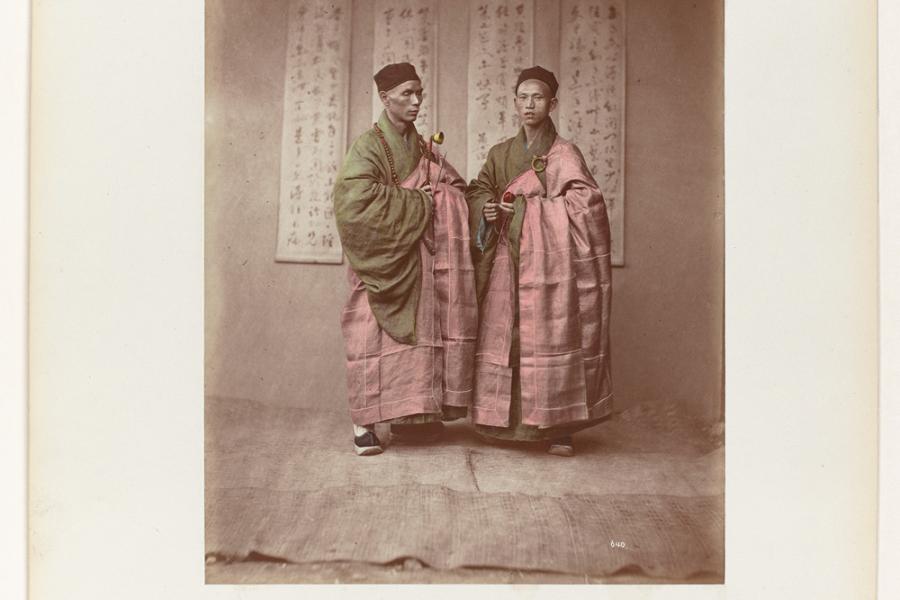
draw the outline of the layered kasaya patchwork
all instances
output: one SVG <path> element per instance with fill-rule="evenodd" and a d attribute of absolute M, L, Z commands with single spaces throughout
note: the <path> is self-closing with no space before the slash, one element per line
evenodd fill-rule
<path fill-rule="evenodd" d="M 549 117 L 529 148 L 524 132 L 492 148 L 479 175 L 467 190 L 480 312 L 480 326 L 476 354 L 476 384 L 471 414 L 478 431 L 496 437 L 520 440 L 550 439 L 588 427 L 612 413 L 609 330 L 611 299 L 610 231 L 605 201 L 578 148 L 558 135 Z M 512 216 L 489 225 L 482 216 L 484 205 L 504 197 L 514 199 Z"/>
<path fill-rule="evenodd" d="M 354 142 L 336 179 L 334 191 L 335 217 L 349 268 L 350 295 L 341 317 L 346 349 L 350 418 L 355 425 L 370 425 L 377 422 L 424 422 L 464 416 L 473 392 L 474 354 L 477 331 L 477 305 L 463 179 L 437 151 L 431 154 L 412 124 L 402 136 L 383 113 L 377 124 Z M 433 208 L 419 187 L 430 180 L 433 191 Z"/>

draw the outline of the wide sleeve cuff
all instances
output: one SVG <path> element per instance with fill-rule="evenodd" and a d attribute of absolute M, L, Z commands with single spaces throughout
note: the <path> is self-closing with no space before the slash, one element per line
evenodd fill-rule
<path fill-rule="evenodd" d="M 417 193 L 421 200 L 424 205 L 425 213 L 425 221 L 428 222 L 432 218 L 433 208 L 433 200 L 429 200 L 427 193 L 420 189 L 417 188 L 413 190 Z"/>
<path fill-rule="evenodd" d="M 493 225 L 488 223 L 483 215 L 479 222 L 476 232 L 475 245 L 483 253 L 487 247 L 490 235 L 493 230 Z"/>

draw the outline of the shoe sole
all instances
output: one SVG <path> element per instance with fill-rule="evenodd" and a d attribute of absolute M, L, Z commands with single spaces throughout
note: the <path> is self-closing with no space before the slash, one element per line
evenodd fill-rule
<path fill-rule="evenodd" d="M 364 447 L 354 446 L 355 451 L 358 456 L 368 456 L 380 454 L 383 452 L 383 448 L 379 446 L 372 446 Z"/>
<path fill-rule="evenodd" d="M 548 449 L 548 453 L 552 455 L 566 457 L 570 457 L 574 456 L 574 448 L 569 446 L 565 446 L 553 445 Z"/>

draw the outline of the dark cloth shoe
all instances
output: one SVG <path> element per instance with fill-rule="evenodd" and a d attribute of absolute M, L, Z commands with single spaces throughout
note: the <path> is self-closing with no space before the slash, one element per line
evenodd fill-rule
<path fill-rule="evenodd" d="M 357 455 L 362 456 L 366 456 L 379 454 L 383 452 L 383 449 L 379 440 L 374 431 L 366 431 L 364 434 L 354 437 L 354 448 Z"/>
<path fill-rule="evenodd" d="M 391 424 L 390 430 L 392 438 L 396 438 L 397 442 L 412 443 L 426 443 L 438 440 L 442 435 L 445 427 L 441 421 L 418 424 Z"/>
<path fill-rule="evenodd" d="M 565 436 L 551 440 L 550 445 L 548 449 L 548 453 L 553 455 L 567 457 L 574 456 L 573 436 Z"/>

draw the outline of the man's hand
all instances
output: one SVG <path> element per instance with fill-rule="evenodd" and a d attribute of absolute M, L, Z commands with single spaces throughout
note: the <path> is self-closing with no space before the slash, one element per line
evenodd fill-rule
<path fill-rule="evenodd" d="M 503 197 L 499 203 L 493 202 L 489 202 L 485 204 L 483 211 L 484 218 L 489 223 L 494 223 L 500 216 L 504 219 L 511 215 L 514 211 L 513 206 L 514 196 L 507 192 Z"/>
<path fill-rule="evenodd" d="M 431 185 L 428 183 L 424 183 L 419 189 L 424 192 L 425 192 L 429 206 L 433 206 L 434 199 L 433 196 L 433 191 Z"/>

